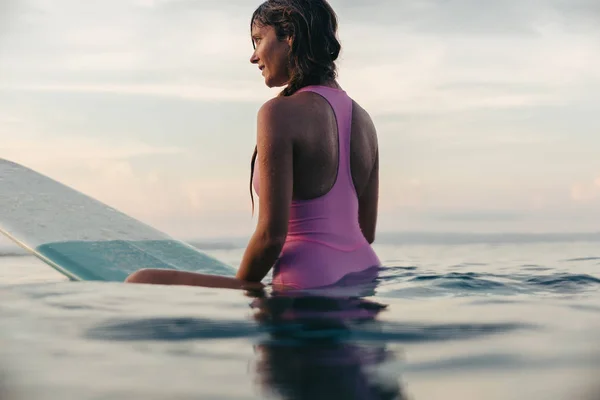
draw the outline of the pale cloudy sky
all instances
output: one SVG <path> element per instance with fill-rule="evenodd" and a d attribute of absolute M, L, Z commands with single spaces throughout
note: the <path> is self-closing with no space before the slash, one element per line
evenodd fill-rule
<path fill-rule="evenodd" d="M 380 231 L 537 232 L 600 231 L 600 3 L 596 0 L 505 0 L 484 3 L 473 0 L 339 0 L 331 2 L 339 15 L 343 51 L 340 63 L 340 84 L 372 114 L 379 132 L 382 162 Z M 154 0 L 0 0 L 0 156 L 32 167 L 176 236 L 192 238 L 250 234 L 253 228 L 248 190 L 249 164 L 255 138 L 257 108 L 277 92 L 266 88 L 256 67 L 250 64 L 249 17 L 260 1 Z"/>

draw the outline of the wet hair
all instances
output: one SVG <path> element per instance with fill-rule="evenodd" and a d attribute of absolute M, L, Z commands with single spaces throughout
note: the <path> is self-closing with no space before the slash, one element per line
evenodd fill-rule
<path fill-rule="evenodd" d="M 251 31 L 255 24 L 273 27 L 279 40 L 285 40 L 292 37 L 292 44 L 290 49 L 288 66 L 290 80 L 279 96 L 291 96 L 303 87 L 311 85 L 320 85 L 337 77 L 336 61 L 341 51 L 341 45 L 337 37 L 338 20 L 336 14 L 326 0 L 267 0 L 258 7 L 253 14 L 250 23 Z M 254 202 L 252 190 L 252 181 L 257 153 L 256 147 L 251 162 L 250 193 L 252 201 L 252 210 L 254 210 Z"/>

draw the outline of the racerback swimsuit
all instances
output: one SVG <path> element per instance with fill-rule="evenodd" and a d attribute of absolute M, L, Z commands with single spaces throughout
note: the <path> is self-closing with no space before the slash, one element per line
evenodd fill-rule
<path fill-rule="evenodd" d="M 350 145 L 352 118 L 352 100 L 343 90 L 322 86 L 307 86 L 297 92 L 311 91 L 326 99 L 333 109 L 338 127 L 339 158 L 337 178 L 331 190 L 323 196 L 308 200 L 292 200 L 290 212 L 287 238 L 273 269 L 273 285 L 293 289 L 305 289 L 329 286 L 337 283 L 349 275 L 371 274 L 376 277 L 380 261 L 361 231 L 358 218 L 358 198 L 351 175 L 350 158 Z M 258 193 L 260 181 L 256 163 L 253 179 L 254 190 Z"/>

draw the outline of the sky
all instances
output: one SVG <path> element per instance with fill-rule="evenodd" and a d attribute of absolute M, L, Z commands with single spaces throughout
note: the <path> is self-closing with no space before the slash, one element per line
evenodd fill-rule
<path fill-rule="evenodd" d="M 381 166 L 379 232 L 600 232 L 600 44 L 600 3 L 596 0 L 503 0 L 484 4 L 474 0 L 337 0 L 331 2 L 339 17 L 342 52 L 338 65 L 340 85 L 372 115 L 379 135 Z M 249 166 L 256 135 L 256 114 L 261 105 L 279 92 L 266 87 L 256 66 L 251 64 L 250 16 L 261 1 L 247 0 L 210 1 L 202 0 L 105 0 L 97 3 L 74 0 L 0 0 L 0 157 L 19 162 L 177 237 L 190 239 L 250 235 L 255 225 L 249 194 Z"/>

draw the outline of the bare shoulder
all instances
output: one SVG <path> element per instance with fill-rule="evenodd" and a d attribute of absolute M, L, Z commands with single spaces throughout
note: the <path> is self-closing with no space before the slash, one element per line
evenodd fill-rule
<path fill-rule="evenodd" d="M 288 98 L 276 97 L 269 100 L 260 107 L 257 118 L 258 126 L 258 135 L 268 135 L 272 132 L 276 132 L 287 128 L 290 124 L 290 118 L 293 114 L 293 108 Z"/>
<path fill-rule="evenodd" d="M 269 100 L 262 105 L 258 113 L 259 117 L 273 118 L 284 119 L 296 113 L 297 109 L 301 104 L 299 103 L 297 98 L 291 96 L 289 97 L 276 97 Z"/>
<path fill-rule="evenodd" d="M 357 125 L 364 130 L 365 129 L 376 135 L 376 130 L 375 125 L 369 113 L 359 104 L 353 100 L 353 124 Z"/>
<path fill-rule="evenodd" d="M 351 147 L 351 151 L 354 153 L 364 153 L 366 149 L 370 157 L 376 157 L 378 150 L 378 140 L 376 127 L 369 113 L 361 106 L 357 102 L 353 100 L 352 126 Z"/>
<path fill-rule="evenodd" d="M 307 104 L 306 99 L 301 98 L 301 96 L 290 96 L 288 97 L 276 97 L 269 100 L 261 106 L 258 112 L 258 117 L 259 131 L 263 131 L 264 134 L 269 131 L 284 131 L 288 134 L 283 136 L 290 138 L 296 137 L 296 133 L 301 131 L 309 119 L 310 111 Z"/>
<path fill-rule="evenodd" d="M 284 150 L 290 148 L 295 141 L 293 131 L 297 124 L 293 119 L 297 117 L 294 112 L 294 106 L 289 98 L 281 97 L 276 97 L 264 103 L 259 109 L 257 117 L 257 146 L 259 153 L 268 154 L 274 151 L 280 154 L 284 154 Z"/>
<path fill-rule="evenodd" d="M 282 113 L 287 113 L 290 108 L 290 105 L 288 99 L 283 97 L 276 97 L 269 100 L 263 104 L 260 108 L 258 112 L 258 116 L 259 120 L 272 121 L 272 120 L 276 121 L 282 119 Z"/>

